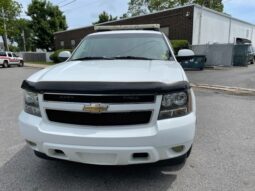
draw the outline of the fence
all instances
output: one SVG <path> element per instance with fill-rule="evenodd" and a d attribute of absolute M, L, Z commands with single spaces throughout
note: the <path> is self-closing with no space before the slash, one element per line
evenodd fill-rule
<path fill-rule="evenodd" d="M 52 53 L 50 52 L 45 53 L 29 52 L 20 52 L 19 54 L 22 58 L 23 56 L 23 58 L 25 62 L 51 62 L 50 58 L 49 58 Z"/>
<path fill-rule="evenodd" d="M 228 44 L 208 44 L 204 45 L 192 45 L 191 48 L 195 53 L 197 55 L 205 55 L 207 58 L 206 66 L 246 66 L 248 63 L 248 47 L 251 45 L 245 45 L 247 44 L 242 45 Z"/>
<path fill-rule="evenodd" d="M 207 59 L 206 66 L 232 66 L 233 60 L 233 50 L 234 44 L 209 44 L 207 45 L 192 45 L 191 48 L 197 55 L 205 55 Z"/>

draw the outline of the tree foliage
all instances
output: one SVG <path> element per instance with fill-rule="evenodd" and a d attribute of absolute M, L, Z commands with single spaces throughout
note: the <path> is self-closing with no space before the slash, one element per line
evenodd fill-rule
<path fill-rule="evenodd" d="M 58 6 L 54 6 L 53 4 L 46 0 L 32 0 L 31 4 L 29 4 L 28 8 L 27 15 L 31 17 L 31 23 L 30 23 L 34 33 L 34 42 L 36 47 L 38 48 L 45 49 L 48 51 L 54 49 L 54 32 L 67 29 L 66 19 L 62 12 L 61 11 Z"/>
<path fill-rule="evenodd" d="M 6 27 L 8 36 L 12 36 L 16 34 L 17 33 L 16 28 L 16 17 L 20 15 L 22 6 L 19 3 L 14 0 L 0 0 L 0 12 L 1 16 L 0 23 L 0 34 L 3 38 L 5 47 L 6 49 L 7 43 L 7 42 L 5 38 L 4 37 L 4 23 L 3 16 L 5 17 L 6 21 Z M 4 15 L 2 15 L 2 8 L 4 11 Z"/>
<path fill-rule="evenodd" d="M 128 4 L 129 8 L 128 6 L 128 16 L 137 16 L 146 14 L 150 12 L 149 9 L 149 4 L 150 0 L 130 0 Z"/>
<path fill-rule="evenodd" d="M 21 18 L 16 20 L 16 25 L 15 27 L 17 32 L 13 35 L 10 37 L 11 43 L 16 42 L 18 45 L 19 50 L 21 50 L 34 51 L 36 48 L 34 42 L 34 34 L 31 25 L 31 21 L 23 18 Z M 24 45 L 24 41 L 25 39 L 25 43 Z M 23 37 L 24 34 L 24 39 Z M 25 45 L 25 49 L 24 47 Z"/>
<path fill-rule="evenodd" d="M 106 22 L 111 21 L 117 20 L 117 17 L 114 17 L 106 12 L 107 11 L 103 11 L 100 15 L 99 13 L 98 20 L 98 21 L 92 24 L 97 24 Z"/>
<path fill-rule="evenodd" d="M 181 6 L 194 3 L 213 9 L 217 11 L 222 12 L 223 10 L 223 5 L 222 0 L 130 0 L 129 2 L 129 6 L 127 14 L 129 16 L 136 16 L 159 11 L 171 8 L 178 6 Z"/>
<path fill-rule="evenodd" d="M 221 12 L 223 12 L 224 7 L 223 2 L 222 0 L 195 0 L 192 2 L 200 5 L 204 5 L 204 6 L 215 10 Z"/>

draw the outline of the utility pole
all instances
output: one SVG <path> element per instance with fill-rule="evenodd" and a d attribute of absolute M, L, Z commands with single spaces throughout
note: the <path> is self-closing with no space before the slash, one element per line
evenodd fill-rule
<path fill-rule="evenodd" d="M 3 20 L 4 32 L 4 39 L 3 40 L 5 41 L 6 45 L 6 50 L 9 51 L 8 41 L 7 36 L 6 21 L 4 9 L 2 6 L 2 16 Z"/>
<path fill-rule="evenodd" d="M 23 49 L 25 53 L 26 51 L 26 47 L 25 34 L 24 30 L 23 28 L 22 33 L 23 45 Z"/>

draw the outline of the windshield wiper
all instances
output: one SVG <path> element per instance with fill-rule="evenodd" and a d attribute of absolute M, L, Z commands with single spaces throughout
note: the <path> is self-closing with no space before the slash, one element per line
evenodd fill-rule
<path fill-rule="evenodd" d="M 116 57 L 111 57 L 114 59 L 129 59 L 142 60 L 154 60 L 154 59 L 143 57 L 129 56 L 118 56 Z"/>
<path fill-rule="evenodd" d="M 113 58 L 105 57 L 82 57 L 80 58 L 73 59 L 70 61 L 83 60 L 110 60 Z"/>

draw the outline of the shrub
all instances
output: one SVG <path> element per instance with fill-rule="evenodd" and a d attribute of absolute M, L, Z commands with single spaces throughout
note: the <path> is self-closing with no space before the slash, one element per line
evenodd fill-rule
<path fill-rule="evenodd" d="M 176 55 L 180 49 L 188 49 L 189 47 L 189 42 L 186 40 L 171 40 L 171 43 L 175 53 Z"/>
<path fill-rule="evenodd" d="M 10 45 L 9 46 L 9 51 L 14 52 L 19 52 L 20 50 L 20 48 L 16 46 Z"/>
<path fill-rule="evenodd" d="M 60 50 L 56 50 L 53 54 L 50 55 L 50 59 L 55 63 L 59 63 L 63 61 L 60 59 L 59 60 L 59 56 L 58 58 L 60 52 L 65 51 L 70 51 L 71 53 L 71 50 L 69 49 L 58 49 Z"/>

